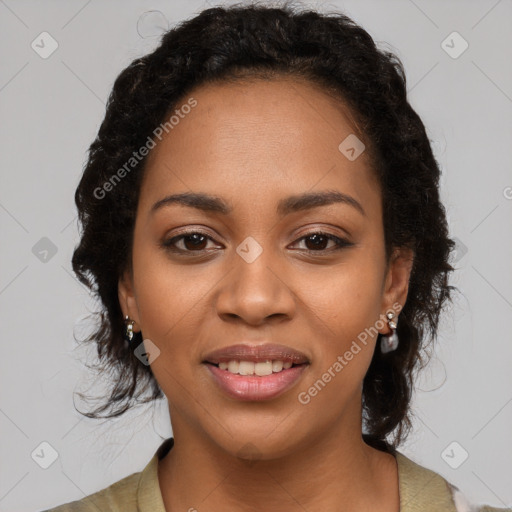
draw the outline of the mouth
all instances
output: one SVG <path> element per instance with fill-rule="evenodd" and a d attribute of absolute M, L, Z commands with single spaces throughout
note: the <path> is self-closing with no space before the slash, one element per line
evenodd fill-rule
<path fill-rule="evenodd" d="M 203 362 L 213 380 L 220 390 L 231 399 L 247 401 L 260 401 L 273 399 L 283 394 L 296 384 L 310 363 L 306 355 L 287 346 L 270 344 L 255 346 L 239 344 L 209 353 Z"/>
<path fill-rule="evenodd" d="M 216 364 L 205 360 L 205 364 L 217 367 L 220 370 L 226 371 L 234 375 L 253 376 L 251 375 L 262 377 L 275 374 L 280 373 L 289 369 L 308 364 L 309 363 L 292 363 L 291 361 L 275 360 L 258 361 L 258 362 L 247 360 L 232 360 L 228 361 L 222 361 Z"/>

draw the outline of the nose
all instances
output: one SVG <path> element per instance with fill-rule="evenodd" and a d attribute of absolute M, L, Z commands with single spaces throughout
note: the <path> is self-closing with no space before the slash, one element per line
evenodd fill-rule
<path fill-rule="evenodd" d="M 225 321 L 242 321 L 253 326 L 257 326 L 270 321 L 285 321 L 293 318 L 296 308 L 296 296 L 293 291 L 289 276 L 276 262 L 269 250 L 264 250 L 252 263 L 237 254 L 233 255 L 234 260 L 232 269 L 221 283 L 221 287 L 216 296 L 217 313 Z"/>

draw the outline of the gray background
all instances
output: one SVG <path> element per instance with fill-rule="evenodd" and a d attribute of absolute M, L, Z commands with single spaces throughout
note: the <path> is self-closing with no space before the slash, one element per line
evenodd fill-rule
<path fill-rule="evenodd" d="M 0 0 L 1 65 L 0 70 L 1 150 L 0 224 L 1 228 L 0 321 L 2 352 L 0 426 L 0 511 L 35 511 L 86 496 L 144 467 L 163 438 L 171 434 L 165 400 L 104 423 L 82 417 L 73 406 L 73 391 L 88 390 L 101 392 L 103 382 L 94 382 L 84 363 L 93 361 L 93 354 L 77 348 L 72 332 L 82 333 L 84 314 L 97 307 L 71 272 L 70 259 L 78 238 L 73 196 L 90 145 L 103 118 L 106 99 L 117 74 L 135 58 L 155 48 L 161 30 L 210 5 L 203 1 L 26 1 Z M 420 377 L 414 403 L 415 429 L 400 451 L 460 487 L 471 501 L 503 507 L 512 505 L 512 379 L 510 369 L 512 350 L 511 323 L 512 317 L 512 180 L 510 143 L 512 139 L 511 0 L 485 0 L 477 1 L 367 1 L 309 2 L 313 8 L 342 10 L 400 56 L 405 64 L 411 103 L 425 122 L 437 158 L 443 168 L 442 195 L 448 214 L 452 235 L 458 239 L 457 269 L 453 282 L 461 291 L 445 316 L 433 361 Z M 30 45 L 44 31 L 48 31 L 60 46 L 45 60 Z M 47 470 L 40 467 L 30 455 L 46 440 L 59 456 Z M 441 44 L 455 30 L 470 46 L 457 59 L 449 55 Z M 447 39 L 452 53 L 462 49 L 462 39 Z M 470 456 L 460 465 L 465 450 Z"/>

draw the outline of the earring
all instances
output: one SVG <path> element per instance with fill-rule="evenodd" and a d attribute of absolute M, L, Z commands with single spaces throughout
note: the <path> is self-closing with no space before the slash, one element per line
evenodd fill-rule
<path fill-rule="evenodd" d="M 133 326 L 135 322 L 128 317 L 130 316 L 125 316 L 125 329 L 124 338 L 126 342 L 130 345 L 135 344 L 134 339 L 136 339 L 142 336 L 138 333 L 133 332 Z"/>
<path fill-rule="evenodd" d="M 398 346 L 399 341 L 398 337 L 396 333 L 397 323 L 392 319 L 395 317 L 395 313 L 391 312 L 388 312 L 387 315 L 388 320 L 388 324 L 393 333 L 386 335 L 382 335 L 381 342 L 381 352 L 385 353 L 396 350 Z"/>

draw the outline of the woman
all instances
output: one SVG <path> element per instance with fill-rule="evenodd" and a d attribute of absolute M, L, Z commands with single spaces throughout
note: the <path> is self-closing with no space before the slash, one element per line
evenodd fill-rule
<path fill-rule="evenodd" d="M 438 190 L 440 172 L 420 118 L 407 102 L 403 67 L 394 55 L 378 50 L 369 34 L 343 14 L 327 15 L 290 8 L 237 7 L 208 9 L 165 34 L 156 51 L 134 61 L 116 80 L 97 139 L 91 145 L 88 162 L 75 196 L 83 231 L 72 260 L 76 275 L 98 295 L 104 307 L 101 323 L 90 339 L 97 343 L 101 362 L 117 375 L 109 401 L 90 416 L 122 414 L 150 388 L 149 400 L 167 397 L 173 432 L 144 469 L 84 499 L 51 510 L 232 511 L 365 510 L 392 512 L 469 510 L 458 490 L 440 475 L 413 462 L 397 450 L 410 428 L 409 410 L 414 371 L 418 368 L 424 345 L 436 335 L 440 313 L 451 295 L 449 254 L 453 246 Z"/>

